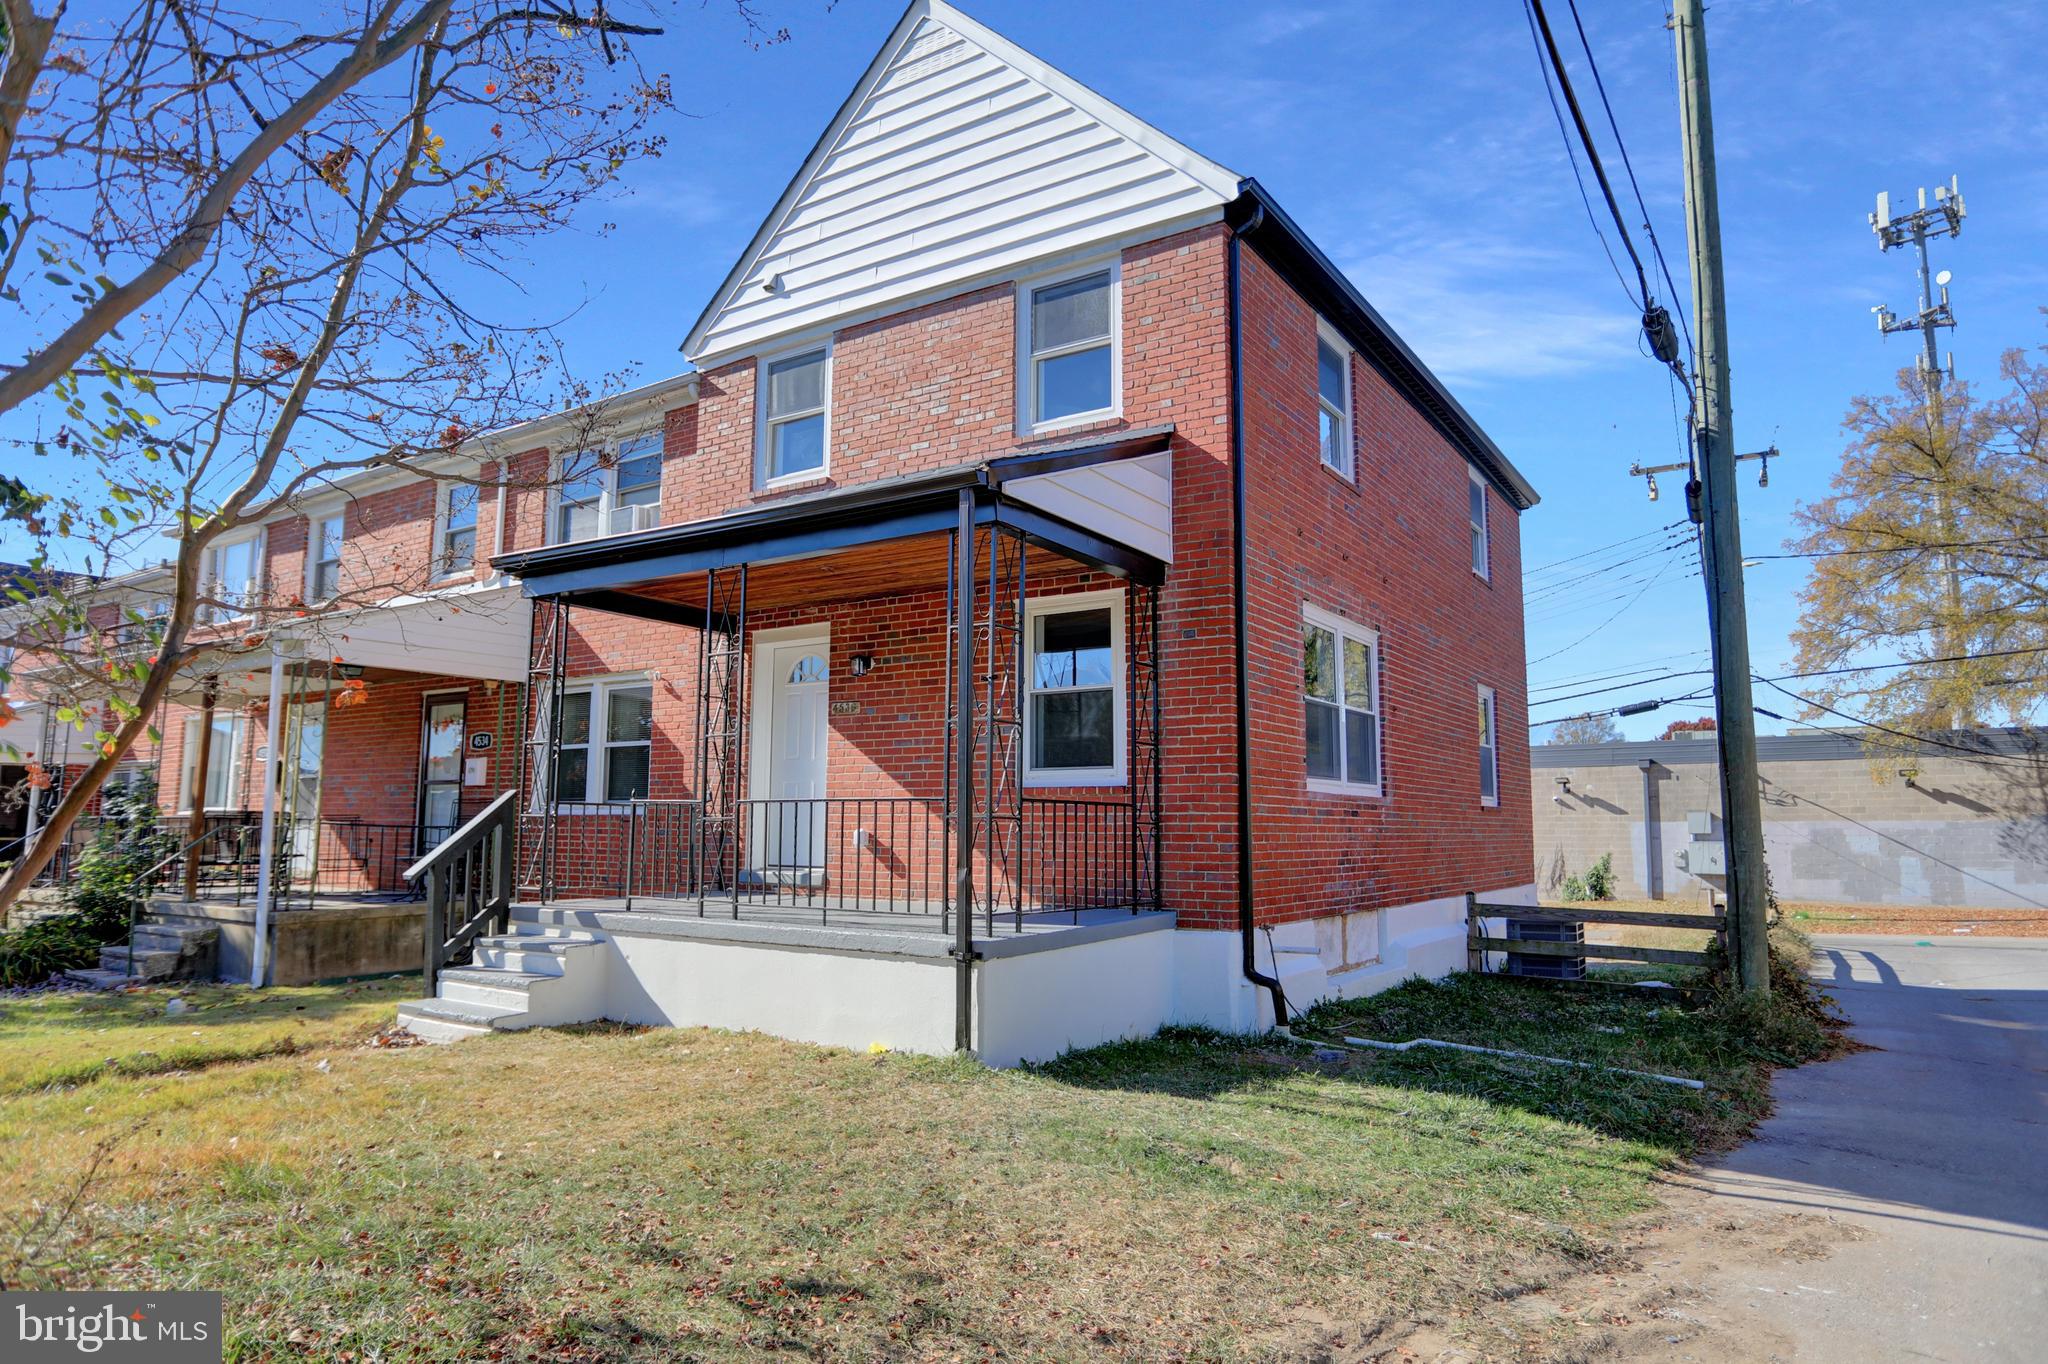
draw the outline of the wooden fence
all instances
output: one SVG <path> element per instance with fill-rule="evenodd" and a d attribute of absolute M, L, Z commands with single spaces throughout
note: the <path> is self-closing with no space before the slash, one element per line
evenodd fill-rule
<path fill-rule="evenodd" d="M 1718 904 L 1709 914 L 1591 908 L 1537 906 L 1483 902 L 1468 892 L 1468 969 L 1484 972 L 1487 952 L 1512 952 L 1528 956 L 1611 960 L 1651 964 L 1706 965 L 1710 955 L 1705 951 L 1609 944 L 1536 941 L 1488 935 L 1486 921 L 1493 917 L 1539 922 L 1629 925 L 1703 930 L 1719 936 L 1725 933 L 1727 915 Z"/>

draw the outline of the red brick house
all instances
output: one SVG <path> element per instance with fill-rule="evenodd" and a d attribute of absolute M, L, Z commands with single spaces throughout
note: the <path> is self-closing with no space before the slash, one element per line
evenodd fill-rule
<path fill-rule="evenodd" d="M 269 586 L 402 562 L 438 570 L 395 606 L 274 627 L 320 637 L 320 658 L 278 664 L 325 713 L 317 816 L 407 826 L 427 894 L 438 996 L 400 1011 L 429 1037 L 588 1018 L 750 1027 L 833 1044 L 974 1052 L 1002 1065 L 1182 1021 L 1251 1029 L 1312 1003 L 1464 965 L 1464 894 L 1534 901 L 1518 520 L 1537 495 L 1485 433 L 1258 183 L 1201 156 L 937 0 L 913 3 L 683 342 L 692 373 L 611 401 L 598 440 L 558 419 L 490 437 L 450 461 L 470 482 L 349 486 L 331 534 L 320 509 L 269 528 L 252 556 Z M 239 746 L 270 743 L 259 670 L 241 683 Z M 164 770 L 187 761 L 171 725 Z"/>

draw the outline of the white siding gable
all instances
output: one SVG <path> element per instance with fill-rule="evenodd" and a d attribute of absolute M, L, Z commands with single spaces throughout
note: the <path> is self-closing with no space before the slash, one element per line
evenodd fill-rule
<path fill-rule="evenodd" d="M 1238 192 L 1240 177 L 1159 132 L 939 0 L 915 0 L 685 342 L 686 358 L 704 367 L 805 334 L 1015 276 L 1038 263 L 1215 217 Z"/>

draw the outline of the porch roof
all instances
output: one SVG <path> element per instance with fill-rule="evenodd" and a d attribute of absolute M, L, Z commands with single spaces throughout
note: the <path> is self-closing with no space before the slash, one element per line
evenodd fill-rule
<path fill-rule="evenodd" d="M 941 585 L 947 580 L 947 533 L 957 526 L 960 494 L 970 494 L 976 525 L 1003 525 L 1019 532 L 1030 546 L 1120 577 L 1156 584 L 1171 557 L 1171 479 L 1165 460 L 1175 428 L 1168 425 L 1116 433 L 787 499 L 728 515 L 668 527 L 504 555 L 492 560 L 496 569 L 519 576 L 527 595 L 696 627 L 705 621 L 700 575 L 715 568 L 749 564 L 749 602 L 767 606 Z M 1105 466 L 1129 467 L 1162 485 L 1136 514 L 1075 496 L 1065 480 Z M 829 584 L 806 562 L 826 555 L 843 555 Z"/>

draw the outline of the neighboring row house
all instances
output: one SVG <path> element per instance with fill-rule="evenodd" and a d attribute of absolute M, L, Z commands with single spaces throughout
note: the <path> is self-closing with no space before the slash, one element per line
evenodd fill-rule
<path fill-rule="evenodd" d="M 212 553 L 216 598 L 248 597 L 247 655 L 216 670 L 210 723 L 197 680 L 164 735 L 166 808 L 253 809 L 270 753 L 282 860 L 321 879 L 323 894 L 387 892 L 424 856 L 440 996 L 400 1011 L 428 1036 L 592 1017 L 759 1028 L 808 1040 L 938 1051 L 962 1044 L 1002 1064 L 1184 1021 L 1247 1029 L 1313 1002 L 1464 964 L 1464 895 L 1534 900 L 1518 520 L 1537 495 L 1465 411 L 1259 184 L 1200 156 L 941 2 L 918 0 L 907 12 L 685 340 L 690 375 L 475 443 L 437 479 L 378 474 Z"/>

